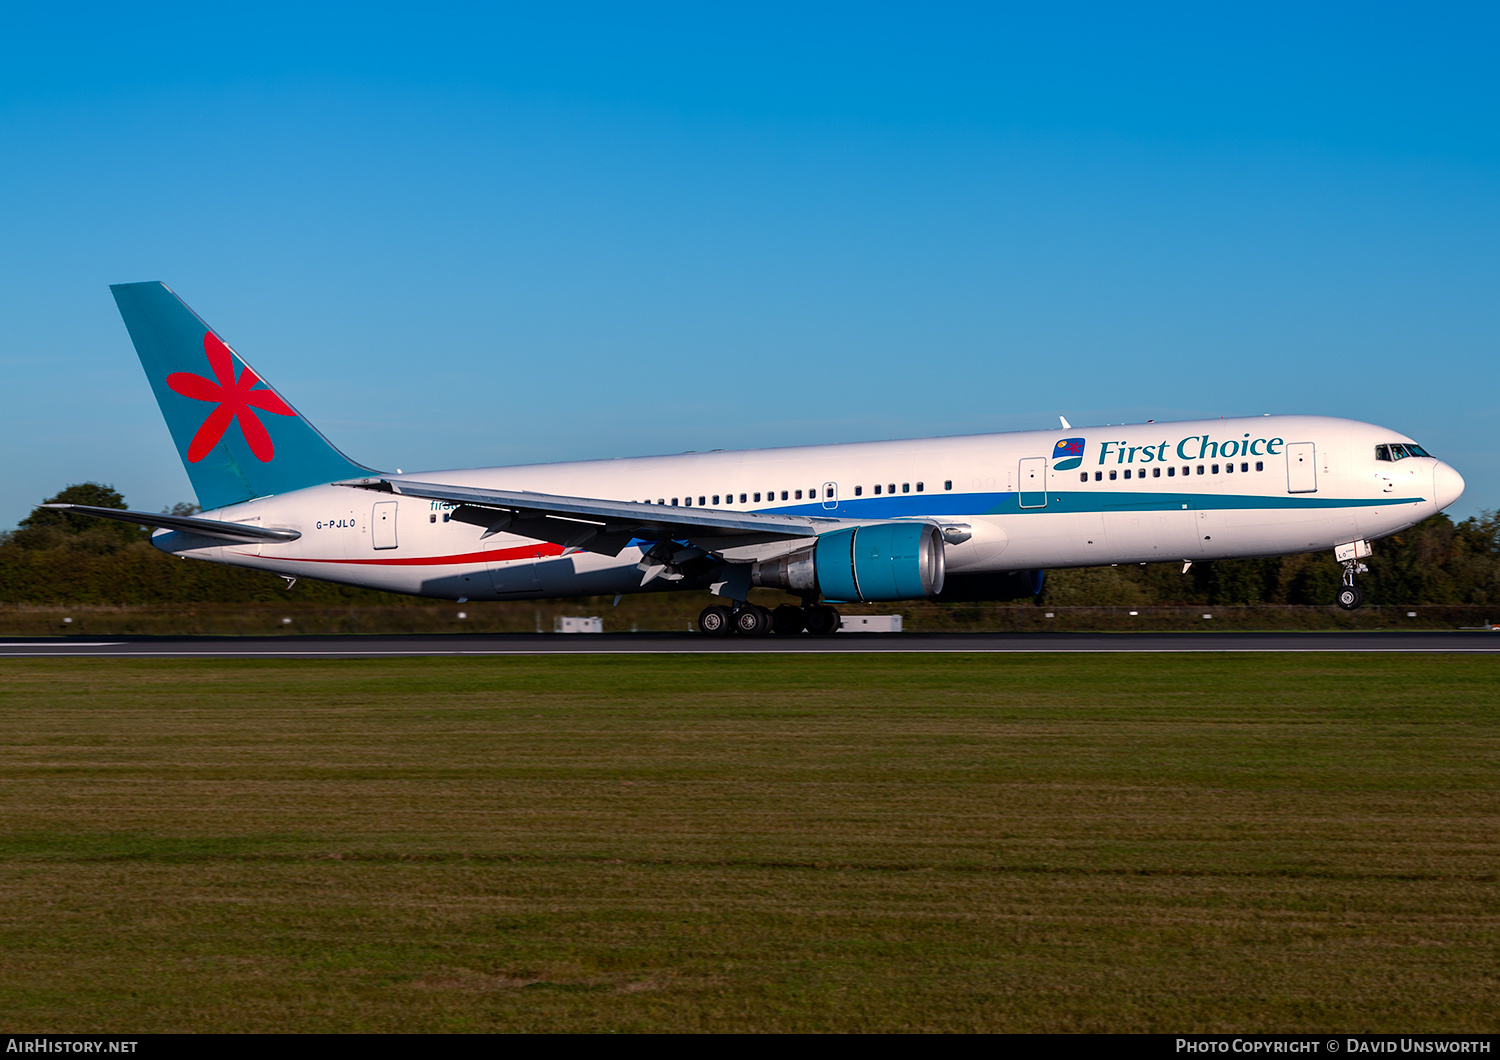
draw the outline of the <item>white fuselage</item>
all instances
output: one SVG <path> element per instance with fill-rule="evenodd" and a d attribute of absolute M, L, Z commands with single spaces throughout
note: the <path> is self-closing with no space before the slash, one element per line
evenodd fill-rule
<path fill-rule="evenodd" d="M 1462 478 L 1432 456 L 1377 461 L 1376 446 L 1412 442 L 1398 432 L 1351 420 L 1310 416 L 1268 416 L 745 451 L 731 451 L 394 475 L 388 479 L 738 511 L 778 512 L 856 521 L 917 520 L 957 529 L 961 543 L 944 545 L 949 576 L 971 573 L 1273 555 L 1312 551 L 1389 535 L 1445 508 L 1462 493 Z M 222 508 L 209 517 L 295 530 L 302 536 L 289 543 L 172 548 L 182 554 L 284 574 L 441 598 L 497 599 L 585 595 L 639 591 L 641 549 L 633 546 L 613 557 L 503 534 L 481 539 L 482 528 L 445 518 L 451 504 L 327 484 Z M 781 543 L 728 553 L 728 559 L 755 558 L 794 546 Z M 1081 441 L 1081 457 L 1062 452 L 1066 440 Z"/>

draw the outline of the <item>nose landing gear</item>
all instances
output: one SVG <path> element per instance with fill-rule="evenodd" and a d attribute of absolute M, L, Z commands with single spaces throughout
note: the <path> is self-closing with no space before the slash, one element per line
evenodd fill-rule
<path fill-rule="evenodd" d="M 1336 605 L 1345 610 L 1355 610 L 1361 606 L 1363 599 L 1362 591 L 1355 585 L 1355 575 L 1368 572 L 1368 567 L 1361 560 L 1371 555 L 1373 551 L 1368 541 L 1362 540 L 1339 546 L 1335 549 L 1335 557 L 1342 566 L 1342 586 L 1336 596 Z"/>

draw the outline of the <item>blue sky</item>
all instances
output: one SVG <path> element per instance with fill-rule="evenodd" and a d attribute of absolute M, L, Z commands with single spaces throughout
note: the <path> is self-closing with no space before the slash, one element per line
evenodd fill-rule
<path fill-rule="evenodd" d="M 153 509 L 193 496 L 108 293 L 108 283 L 163 279 L 352 458 L 376 467 L 418 469 L 1029 428 L 1269 412 L 1320 412 L 1382 423 L 1416 438 L 1468 478 L 1458 517 L 1500 505 L 1500 34 L 1494 5 L 871 5 L 405 6 L 36 5 L 0 15 L 0 484 L 0 528 L 72 481 L 112 482 L 134 507 Z"/>

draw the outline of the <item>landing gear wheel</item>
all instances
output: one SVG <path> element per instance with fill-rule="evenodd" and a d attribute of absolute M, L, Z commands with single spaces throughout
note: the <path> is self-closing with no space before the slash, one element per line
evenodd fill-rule
<path fill-rule="evenodd" d="M 771 623 L 770 612 L 763 608 L 755 605 L 747 605 L 736 612 L 734 616 L 734 628 L 737 633 L 747 636 L 761 636 L 769 632 Z"/>
<path fill-rule="evenodd" d="M 731 632 L 733 628 L 731 621 L 731 613 L 728 608 L 717 606 L 709 606 L 702 611 L 698 619 L 698 628 L 703 634 L 713 636 L 722 636 Z"/>
<path fill-rule="evenodd" d="M 841 625 L 841 619 L 838 612 L 834 608 L 826 606 L 814 606 L 806 609 L 806 628 L 809 633 L 818 636 L 829 635 L 835 632 Z"/>
<path fill-rule="evenodd" d="M 777 607 L 771 612 L 770 627 L 772 632 L 781 635 L 794 635 L 802 633 L 806 625 L 806 614 L 803 608 L 794 605 L 784 604 Z"/>
<path fill-rule="evenodd" d="M 1342 568 L 1342 585 L 1336 597 L 1336 601 L 1339 607 L 1345 610 L 1355 610 L 1361 606 L 1363 595 L 1361 591 L 1355 584 L 1355 576 L 1368 572 L 1368 567 L 1356 558 L 1350 558 L 1339 561 Z M 1364 554 L 1369 555 L 1368 546 Z"/>

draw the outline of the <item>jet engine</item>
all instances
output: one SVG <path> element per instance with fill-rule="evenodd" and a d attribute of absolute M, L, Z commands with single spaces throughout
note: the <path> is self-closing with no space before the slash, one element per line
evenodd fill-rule
<path fill-rule="evenodd" d="M 885 601 L 937 596 L 942 590 L 945 578 L 944 545 L 938 528 L 930 524 L 893 522 L 847 528 L 821 535 L 815 544 L 779 557 L 754 563 L 750 583 L 805 595 L 820 592 L 827 599 L 837 601 Z"/>

